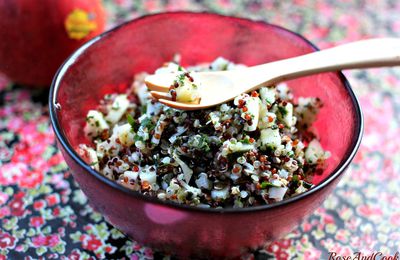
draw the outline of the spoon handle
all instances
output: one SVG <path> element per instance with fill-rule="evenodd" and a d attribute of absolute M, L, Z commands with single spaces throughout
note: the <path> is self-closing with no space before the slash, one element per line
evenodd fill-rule
<path fill-rule="evenodd" d="M 258 82 L 257 86 L 251 89 L 256 89 L 262 84 L 272 84 L 286 80 L 321 72 L 336 71 L 347 69 L 355 69 L 372 67 L 393 66 L 400 65 L 400 39 L 392 38 L 378 38 L 358 41 L 319 51 L 304 55 L 252 67 L 252 78 L 253 82 Z"/>

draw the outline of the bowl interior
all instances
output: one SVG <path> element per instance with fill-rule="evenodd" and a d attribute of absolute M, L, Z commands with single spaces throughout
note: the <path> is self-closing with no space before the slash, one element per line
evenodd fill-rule
<path fill-rule="evenodd" d="M 211 61 L 220 56 L 224 57 L 237 63 L 242 63 L 250 66 L 267 62 L 296 56 L 315 51 L 314 47 L 302 37 L 279 27 L 259 22 L 210 14 L 176 13 L 149 16 L 126 24 L 94 40 L 74 54 L 60 72 L 55 81 L 55 94 L 54 101 L 60 103 L 62 110 L 55 112 L 59 130 L 71 147 L 75 148 L 81 143 L 87 142 L 83 133 L 86 112 L 90 109 L 95 108 L 101 98 L 107 93 L 122 92 L 130 85 L 135 74 L 143 71 L 152 72 L 166 61 L 171 60 L 176 53 L 181 54 L 183 66 Z M 328 177 L 346 161 L 355 148 L 360 137 L 361 119 L 357 102 L 342 73 L 324 73 L 287 82 L 296 96 L 309 96 L 318 97 L 325 103 L 314 126 L 324 148 L 332 154 L 322 175 L 316 176 L 314 180 L 315 185 Z"/>

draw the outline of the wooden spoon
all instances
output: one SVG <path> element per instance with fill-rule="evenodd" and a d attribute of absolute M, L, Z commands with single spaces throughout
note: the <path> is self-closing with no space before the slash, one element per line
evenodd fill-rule
<path fill-rule="evenodd" d="M 145 82 L 152 95 L 160 102 L 171 107 L 182 110 L 196 110 L 211 107 L 231 100 L 242 93 L 247 93 L 257 89 L 263 86 L 272 85 L 283 81 L 321 72 L 334 71 L 345 69 L 354 69 L 372 67 L 393 66 L 400 65 L 400 39 L 389 38 L 363 40 L 296 57 L 231 71 L 198 72 L 189 74 L 194 78 L 194 82 L 201 83 L 200 92 L 201 99 L 199 103 L 187 103 L 172 101 L 169 92 L 169 88 L 178 75 L 173 73 L 150 75 L 146 77 Z"/>

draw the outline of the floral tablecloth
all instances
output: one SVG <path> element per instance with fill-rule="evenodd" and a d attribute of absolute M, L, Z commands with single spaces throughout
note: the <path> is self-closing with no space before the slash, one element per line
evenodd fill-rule
<path fill-rule="evenodd" d="M 128 259 L 159 259 L 165 256 L 126 238 L 89 207 L 85 197 L 75 183 L 56 145 L 49 121 L 46 90 L 31 90 L 14 85 L 0 76 L 0 259 L 44 258 L 49 259 L 93 259 L 97 258 Z M 365 116 L 365 134 L 359 151 L 350 168 L 336 190 L 314 214 L 303 222 L 298 228 L 284 238 L 256 252 L 247 254 L 242 258 L 315 259 L 328 258 L 331 252 L 344 256 L 354 256 L 358 251 L 365 255 L 380 251 L 384 255 L 394 255 L 400 248 L 400 67 L 346 72 L 349 80 L 360 100 Z M 109 27 L 147 13 L 178 10 L 210 11 L 268 21 L 288 28 L 304 35 L 321 48 L 336 44 L 370 37 L 387 36 L 400 36 L 400 2 L 396 0 L 313 1 L 309 0 L 281 1 L 259 0 L 246 1 L 230 0 L 202 0 L 192 1 L 184 0 L 144 1 L 122 0 L 104 0 L 108 11 Z"/>

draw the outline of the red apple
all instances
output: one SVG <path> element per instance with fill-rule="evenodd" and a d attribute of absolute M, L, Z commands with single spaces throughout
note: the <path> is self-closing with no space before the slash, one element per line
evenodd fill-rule
<path fill-rule="evenodd" d="M 4 73 L 13 81 L 30 86 L 49 86 L 54 75 L 58 68 L 69 55 L 86 41 L 104 30 L 105 20 L 105 14 L 100 0 L 44 0 L 38 1 L 34 0 L 0 0 L 0 71 Z"/>

